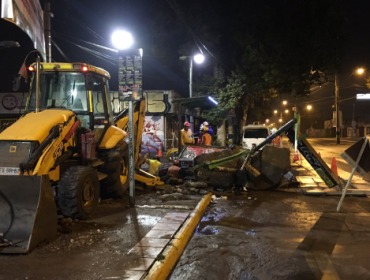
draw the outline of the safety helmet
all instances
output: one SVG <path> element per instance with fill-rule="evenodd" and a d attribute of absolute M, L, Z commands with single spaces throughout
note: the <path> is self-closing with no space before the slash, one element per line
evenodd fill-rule
<path fill-rule="evenodd" d="M 189 121 L 188 123 L 187 120 L 184 124 L 184 126 L 189 127 L 190 127 Z"/>

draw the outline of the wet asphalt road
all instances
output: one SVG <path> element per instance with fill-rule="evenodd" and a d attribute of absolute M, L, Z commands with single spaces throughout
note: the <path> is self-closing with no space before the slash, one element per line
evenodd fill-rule
<path fill-rule="evenodd" d="M 339 214 L 335 212 L 339 197 L 315 197 L 275 191 L 277 192 L 254 192 L 247 196 L 231 197 L 227 200 L 219 200 L 217 204 L 210 205 L 170 278 L 171 280 L 192 279 L 238 279 L 242 280 L 285 279 L 370 279 L 370 199 L 366 197 L 347 197 Z"/>

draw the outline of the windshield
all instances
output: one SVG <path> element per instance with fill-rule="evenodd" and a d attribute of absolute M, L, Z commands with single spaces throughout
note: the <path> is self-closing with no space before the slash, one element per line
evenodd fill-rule
<path fill-rule="evenodd" d="M 245 129 L 244 132 L 244 138 L 267 138 L 268 136 L 268 130 L 264 128 L 253 128 L 249 129 Z"/>
<path fill-rule="evenodd" d="M 54 72 L 41 72 L 40 79 L 40 111 L 49 108 L 63 108 L 78 112 L 88 111 L 87 93 L 85 85 L 85 76 L 83 73 L 61 72 L 56 71 Z M 35 110 L 36 98 L 36 78 L 34 78 L 32 85 L 31 98 L 28 110 L 33 111 Z"/>

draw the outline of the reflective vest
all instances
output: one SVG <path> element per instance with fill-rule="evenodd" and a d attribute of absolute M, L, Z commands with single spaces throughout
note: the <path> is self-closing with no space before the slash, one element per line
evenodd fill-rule
<path fill-rule="evenodd" d="M 159 170 L 161 166 L 161 163 L 159 161 L 155 160 L 149 160 L 149 173 L 153 175 L 158 175 Z"/>
<path fill-rule="evenodd" d="M 280 136 L 277 136 L 277 137 L 273 139 L 271 143 L 272 143 L 274 147 L 280 147 L 280 143 L 281 139 Z"/>
<path fill-rule="evenodd" d="M 202 145 L 211 146 L 212 144 L 212 136 L 207 133 L 204 133 L 202 137 Z"/>

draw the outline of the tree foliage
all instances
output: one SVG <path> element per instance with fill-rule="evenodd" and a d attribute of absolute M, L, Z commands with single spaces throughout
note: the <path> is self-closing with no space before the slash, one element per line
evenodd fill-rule
<path fill-rule="evenodd" d="M 299 1 L 290 0 L 274 1 L 252 1 L 241 1 L 233 7 L 234 17 L 232 32 L 232 42 L 236 44 L 231 53 L 233 70 L 229 73 L 224 87 L 219 89 L 216 96 L 220 103 L 216 111 L 233 109 L 239 119 L 245 120 L 247 111 L 255 109 L 262 115 L 267 101 L 282 94 L 290 93 L 300 96 L 308 96 L 311 88 L 315 84 L 319 84 L 327 79 L 327 75 L 339 69 L 345 37 L 345 20 L 340 9 L 329 0 Z M 206 116 L 213 116 L 211 112 L 207 112 Z"/>
<path fill-rule="evenodd" d="M 248 112 L 255 118 L 263 116 L 268 107 L 268 101 L 280 95 L 288 93 L 303 96 L 309 95 L 312 85 L 326 81 L 326 75 L 339 70 L 346 34 L 346 21 L 339 3 L 333 0 L 281 0 L 277 1 L 267 0 L 231 0 L 227 2 L 208 0 L 166 0 L 163 13 L 157 14 L 151 30 L 163 39 L 153 45 L 153 51 L 167 57 L 172 54 L 171 60 L 176 62 L 177 68 L 182 67 L 184 71 L 188 71 L 188 65 L 178 61 L 176 56 L 193 54 L 200 51 L 207 55 L 209 74 L 202 77 L 198 75 L 199 71 L 194 71 L 194 95 L 214 95 L 220 104 L 212 110 L 204 112 L 203 116 L 216 125 L 226 119 L 228 112 L 233 111 L 243 126 Z M 217 74 L 213 73 L 216 67 L 224 70 Z M 172 46 L 177 43 L 175 50 Z M 171 40 L 171 44 L 165 44 Z"/>

